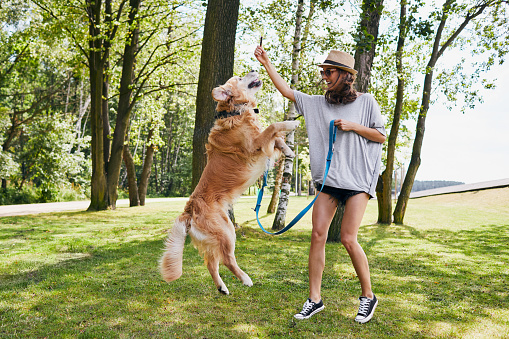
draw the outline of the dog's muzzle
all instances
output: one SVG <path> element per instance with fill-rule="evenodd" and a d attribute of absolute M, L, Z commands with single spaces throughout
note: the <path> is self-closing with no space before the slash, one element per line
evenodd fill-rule
<path fill-rule="evenodd" d="M 257 79 L 257 80 L 254 81 L 249 84 L 248 87 L 250 89 L 252 88 L 261 86 L 262 82 L 261 81 Z"/>

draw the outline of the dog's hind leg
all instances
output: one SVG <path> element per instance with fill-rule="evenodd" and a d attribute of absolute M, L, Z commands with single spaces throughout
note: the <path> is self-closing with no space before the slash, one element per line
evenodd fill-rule
<path fill-rule="evenodd" d="M 226 286 L 221 278 L 219 274 L 219 259 L 210 255 L 209 255 L 207 256 L 206 257 L 206 261 L 207 267 L 217 288 L 219 292 L 224 294 L 229 296 L 229 292 Z"/>
<path fill-rule="evenodd" d="M 223 260 L 224 265 L 240 280 L 241 280 L 243 284 L 250 287 L 254 285 L 250 277 L 241 269 L 240 268 L 237 263 L 234 255 L 232 250 L 232 253 L 228 255 L 227 254 Z"/>
<path fill-rule="evenodd" d="M 234 252 L 235 250 L 235 243 L 236 237 L 234 227 L 231 221 L 228 219 L 228 229 L 230 230 L 230 234 L 225 236 L 222 240 L 221 248 L 223 263 L 242 283 L 247 286 L 253 286 L 253 283 L 251 279 L 237 264 Z"/>

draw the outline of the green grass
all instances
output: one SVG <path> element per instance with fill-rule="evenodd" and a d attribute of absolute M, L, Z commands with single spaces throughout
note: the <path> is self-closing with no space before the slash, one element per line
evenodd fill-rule
<path fill-rule="evenodd" d="M 224 266 L 219 270 L 232 295 L 224 296 L 217 292 L 200 256 L 187 240 L 184 252 L 184 274 L 178 281 L 167 284 L 159 277 L 158 264 L 167 230 L 183 208 L 184 202 L 153 203 L 149 206 L 91 213 L 76 212 L 0 218 L 0 338 L 311 338 L 509 338 L 509 188 L 424 198 L 410 201 L 404 226 L 376 226 L 376 201 L 370 202 L 358 237 L 370 261 L 373 288 L 380 301 L 374 319 L 363 326 L 354 322 L 360 288 L 348 256 L 341 244 L 327 244 L 327 259 L 322 288 L 325 310 L 307 321 L 293 321 L 293 314 L 299 311 L 307 295 L 307 259 L 310 237 L 310 212 L 290 231 L 279 237 L 266 236 L 257 228 L 253 210 L 255 199 L 240 199 L 235 206 L 236 221 L 241 226 L 237 231 L 236 257 L 239 264 L 253 279 L 254 287 L 243 286 Z M 289 220 L 312 199 L 305 197 L 291 198 Z M 262 215 L 262 223 L 269 229 L 273 216 Z M 264 201 L 262 212 L 269 202 Z"/>

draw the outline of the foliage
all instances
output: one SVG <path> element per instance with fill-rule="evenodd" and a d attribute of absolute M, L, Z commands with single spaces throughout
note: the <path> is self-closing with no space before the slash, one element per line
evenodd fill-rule
<path fill-rule="evenodd" d="M 15 164 L 21 164 L 16 171 L 9 175 L 11 183 L 19 190 L 18 194 L 13 193 L 16 189 L 9 189 L 5 194 L 3 204 L 10 203 L 25 203 L 58 201 L 62 200 L 61 193 L 67 191 L 76 192 L 75 198 L 84 197 L 88 189 L 90 177 L 90 162 L 86 160 L 83 152 L 74 150 L 77 141 L 74 131 L 74 126 L 70 119 L 55 119 L 55 115 L 45 115 L 37 117 L 30 125 L 24 127 L 19 150 L 14 156 Z M 27 190 L 22 190 L 27 182 L 34 188 Z M 33 200 L 33 193 L 37 198 Z"/>
<path fill-rule="evenodd" d="M 32 204 L 38 203 L 61 202 L 85 200 L 89 198 L 88 191 L 84 190 L 80 186 L 70 185 L 63 186 L 53 189 L 49 192 L 40 187 L 33 186 L 32 184 L 26 184 L 21 189 L 14 187 L 8 187 L 4 189 L 0 189 L 0 205 Z"/>
<path fill-rule="evenodd" d="M 45 24 L 35 12 L 28 1 L 8 1 L 0 9 L 0 103 L 0 160 L 2 164 L 0 172 L 3 188 L 3 203 L 54 201 L 64 199 L 61 194 L 64 190 L 77 191 L 79 195 L 73 194 L 74 198 L 85 196 L 79 189 L 87 190 L 89 175 L 85 154 L 75 148 L 76 142 L 82 140 L 80 135 L 75 135 L 75 120 L 66 113 L 75 107 L 72 97 L 77 78 L 71 76 L 71 68 L 77 66 L 70 62 L 73 55 L 53 38 L 46 40 Z M 19 191 L 15 194 L 12 188 L 7 188 L 7 182 Z"/>
<path fill-rule="evenodd" d="M 62 119 L 75 124 L 75 131 L 79 144 L 60 144 L 63 150 L 79 151 L 86 158 L 90 158 L 89 84 L 83 82 L 88 76 L 88 23 L 83 3 L 70 0 L 59 2 L 41 0 L 27 1 L 4 1 L 0 7 L 1 32 L 0 37 L 0 140 L 6 148 L 0 152 L 2 178 L 8 178 L 23 166 L 19 161 L 30 158 L 29 150 L 19 146 L 27 144 L 35 151 L 35 144 L 43 138 L 34 132 L 25 132 L 38 127 L 30 127 L 40 114 L 51 111 L 52 118 L 56 120 Z M 143 2 L 139 17 L 141 37 L 133 88 L 138 102 L 133 101 L 134 119 L 133 124 L 139 133 L 131 133 L 134 145 L 140 145 L 139 150 L 144 150 L 148 128 L 156 127 L 156 132 L 164 128 L 163 117 L 155 111 L 150 111 L 155 101 L 166 102 L 170 96 L 180 97 L 178 101 L 186 103 L 178 109 L 187 113 L 183 126 L 190 126 L 190 113 L 194 104 L 187 103 L 195 90 L 196 61 L 199 57 L 199 33 L 202 10 L 191 1 L 170 1 L 148 0 Z M 108 99 L 110 124 L 115 123 L 119 99 L 119 84 L 122 66 L 122 49 L 127 38 L 125 26 L 126 12 L 121 10 L 126 2 L 114 2 L 112 10 L 123 14 L 110 21 L 103 21 L 101 28 L 108 34 L 117 29 L 117 39 L 107 41 L 111 46 L 109 66 L 106 73 L 111 85 Z M 61 182 L 62 177 L 68 177 L 68 183 L 88 190 L 91 182 L 83 182 L 83 178 L 90 178 L 90 165 L 87 159 L 81 173 L 71 177 L 64 172 L 55 174 L 54 182 Z M 37 173 L 26 179 L 39 181 L 35 185 L 40 185 L 41 178 L 47 178 L 48 170 L 34 155 L 32 169 Z M 190 165 L 178 168 L 178 179 L 170 173 L 171 180 L 182 183 L 190 172 Z M 171 140 L 167 147 L 175 149 L 184 148 L 174 142 L 189 143 L 187 130 L 181 137 Z M 158 144 L 160 151 L 165 151 L 164 135 L 157 134 L 150 142 Z M 57 195 L 55 183 L 47 185 L 50 191 Z M 187 194 L 184 183 L 177 194 Z M 172 158 L 178 162 L 185 151 Z M 160 169 L 159 178 L 169 176 Z M 6 183 L 13 184 L 20 181 L 13 178 Z M 175 110 L 167 109 L 166 115 L 174 114 Z M 10 133 L 11 126 L 16 123 L 14 132 Z M 144 154 L 138 154 L 141 160 Z"/>
<path fill-rule="evenodd" d="M 168 284 L 160 278 L 157 267 L 167 229 L 183 209 L 185 201 L 171 200 L 136 208 L 119 208 L 114 212 L 74 212 L 0 218 L 0 337 L 58 337 L 253 338 L 336 338 L 340 337 L 357 338 L 504 338 L 509 336 L 509 305 L 506 282 L 509 278 L 507 240 L 509 211 L 506 204 L 509 194 L 508 188 L 416 199 L 409 208 L 407 225 L 386 227 L 372 224 L 376 217 L 376 203 L 371 201 L 359 232 L 359 239 L 369 259 L 373 286 L 380 302 L 371 323 L 361 326 L 353 321 L 358 306 L 359 284 L 347 253 L 340 244 L 326 244 L 327 259 L 322 288 L 325 310 L 307 321 L 293 321 L 293 314 L 299 311 L 307 295 L 307 257 L 310 238 L 311 220 L 308 214 L 290 231 L 279 237 L 267 236 L 258 229 L 253 218 L 254 199 L 240 199 L 235 206 L 236 219 L 241 226 L 237 231 L 236 256 L 240 266 L 253 278 L 254 286 L 247 288 L 222 266 L 220 272 L 233 294 L 224 297 L 217 292 L 199 254 L 188 240 L 184 250 L 184 273 L 180 279 Z M 310 201 L 305 197 L 291 197 L 290 212 L 293 216 Z M 268 218 L 262 214 L 262 222 L 266 223 Z"/>
<path fill-rule="evenodd" d="M 26 129 L 25 134 L 27 139 L 20 157 L 21 162 L 24 163 L 25 170 L 23 174 L 23 180 L 29 180 L 40 186 L 45 190 L 50 191 L 56 187 L 64 185 L 68 182 L 75 182 L 80 181 L 79 174 L 86 171 L 81 167 L 87 163 L 82 152 L 71 152 L 74 146 L 75 138 L 70 120 L 59 120 L 50 115 L 39 118 Z M 81 184 L 85 180 L 81 180 Z"/>
<path fill-rule="evenodd" d="M 8 178 L 13 176 L 18 170 L 19 172 L 19 167 L 18 163 L 16 163 L 10 154 L 2 151 L 1 149 L 0 151 L 0 178 Z"/>

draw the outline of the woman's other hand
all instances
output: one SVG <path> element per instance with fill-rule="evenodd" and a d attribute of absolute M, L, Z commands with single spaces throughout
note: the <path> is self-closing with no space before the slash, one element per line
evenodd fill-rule
<path fill-rule="evenodd" d="M 334 125 L 340 130 L 345 131 L 351 131 L 356 129 L 359 125 L 355 123 L 342 119 L 338 119 L 334 121 Z"/>
<path fill-rule="evenodd" d="M 269 61 L 268 55 L 266 51 L 260 46 L 257 46 L 255 50 L 254 54 L 256 58 L 261 64 L 265 66 Z"/>

